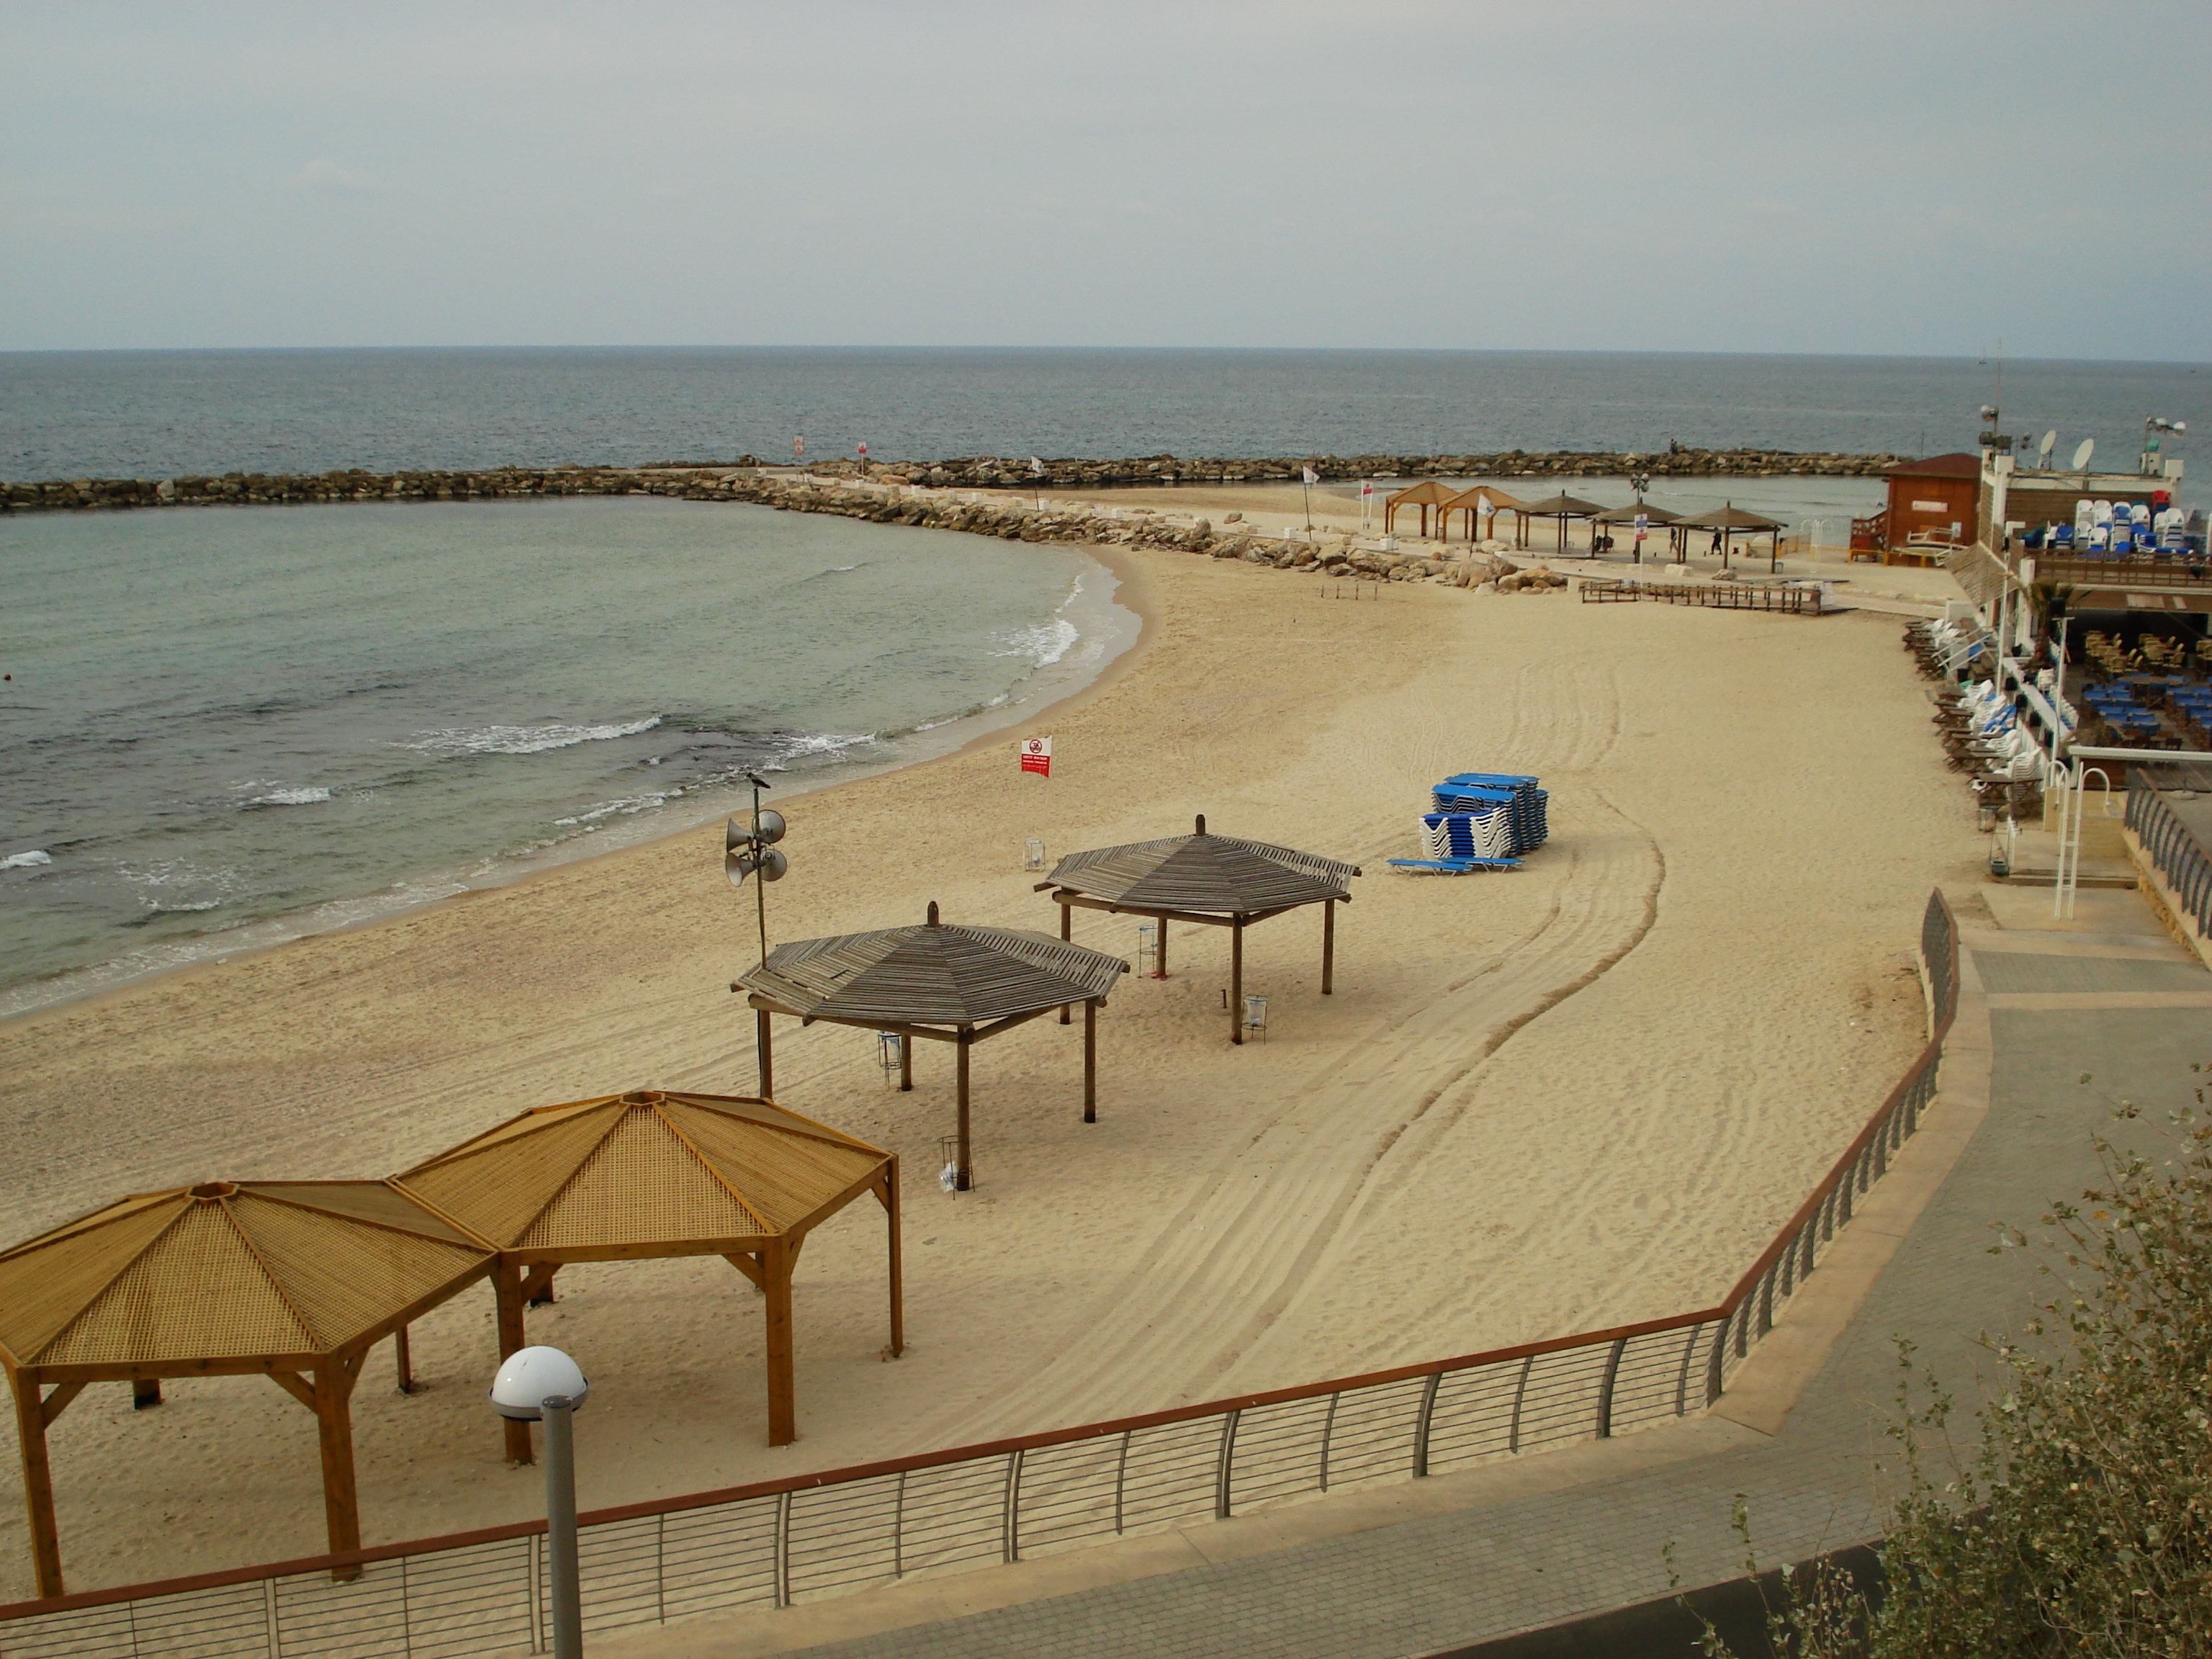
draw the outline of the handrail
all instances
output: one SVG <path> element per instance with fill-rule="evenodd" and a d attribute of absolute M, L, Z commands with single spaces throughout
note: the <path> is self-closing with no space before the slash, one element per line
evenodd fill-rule
<path fill-rule="evenodd" d="M 1140 1477 L 1152 1482 L 1152 1524 L 1180 1516 L 1202 1484 L 1206 1512 L 1231 1514 L 1245 1483 L 1244 1506 L 1333 1485 L 1378 1474 L 1425 1476 L 1433 1463 L 1516 1453 L 1532 1445 L 1612 1435 L 1624 1396 L 1631 1426 L 1704 1408 L 1722 1395 L 1729 1366 L 1771 1325 L 1775 1307 L 1815 1265 L 1820 1244 L 1850 1219 L 1852 1200 L 1884 1170 L 1887 1152 L 1917 1128 L 1955 1011 L 1959 942 L 1956 920 L 1939 891 L 1924 911 L 1921 943 L 1931 1016 L 1930 1037 L 1883 1103 L 1721 1303 L 1690 1313 L 976 1444 L 597 1510 L 583 1514 L 588 1584 L 594 1539 L 606 1540 L 620 1580 L 626 1528 L 649 1522 L 654 1530 L 652 1612 L 626 1603 L 605 1616 L 610 1626 L 669 1618 L 665 1537 L 689 1515 L 769 1501 L 773 1510 L 773 1575 L 737 1600 L 787 1606 L 797 1572 L 831 1589 L 906 1574 L 929 1551 L 947 1562 L 984 1559 L 976 1543 L 945 1545 L 944 1529 L 988 1530 L 995 1559 L 1019 1559 L 1035 1533 L 1068 1542 L 1121 1532 Z M 438 1587 L 437 1563 L 423 1563 L 425 1616 L 448 1628 L 527 1618 L 536 1649 L 544 1584 L 538 1560 L 544 1522 L 534 1521 L 0 1606 L 0 1626 L 52 1619 L 59 1645 L 34 1651 L 90 1652 L 102 1632 L 69 1626 L 69 1617 L 118 1607 L 128 1623 L 100 1653 L 136 1653 L 169 1601 L 174 1620 L 220 1618 L 204 1598 L 258 1584 L 234 1606 L 236 1650 L 273 1657 L 392 1651 L 373 1625 L 356 1632 L 354 1618 L 410 1620 L 407 1562 L 522 1542 L 527 1559 L 526 1594 L 480 1562 Z M 839 1534 L 798 1529 L 793 1511 L 803 1493 L 831 1505 L 890 1482 L 903 1517 L 909 1488 L 936 1470 L 957 1484 L 962 1466 L 994 1466 L 988 1527 L 944 1498 L 919 1522 L 915 1551 L 831 1578 L 794 1552 L 825 1549 Z M 1043 1454 L 1118 1441 L 1109 1524 L 1068 1519 L 1084 1495 Z M 311 1598 L 354 1593 L 331 1582 L 331 1569 L 400 1561 L 397 1610 L 386 1601 L 332 1615 Z M 1153 1441 L 1149 1470 L 1133 1466 L 1139 1437 L 1212 1419 L 1218 1425 L 1201 1445 Z M 1316 1488 L 1301 1461 L 1316 1420 L 1279 1413 L 1322 1399 Z M 476 1651 L 410 1642 L 415 1653 Z M 866 1544 L 843 1540 L 846 1559 L 865 1557 Z M 714 1574 L 736 1574 L 716 1546 Z M 1675 1331 L 1686 1338 L 1656 1347 L 1650 1340 Z M 1541 1361 L 1573 1355 L 1565 1372 Z M 12 1633 L 4 1644 L 12 1655 L 27 1644 Z M 375 1594 L 374 1575 L 349 1576 Z M 317 1619 L 336 1621 L 327 1643 Z"/>

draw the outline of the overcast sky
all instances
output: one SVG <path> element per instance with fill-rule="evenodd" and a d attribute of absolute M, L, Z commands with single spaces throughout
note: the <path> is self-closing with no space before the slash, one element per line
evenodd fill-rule
<path fill-rule="evenodd" d="M 1969 355 L 2212 361 L 2212 5 L 2138 0 L 1716 4 L 1431 3 L 1424 0 L 794 3 L 117 4 L 0 1 L 0 349 L 345 345 L 796 343 L 1443 347 Z"/>

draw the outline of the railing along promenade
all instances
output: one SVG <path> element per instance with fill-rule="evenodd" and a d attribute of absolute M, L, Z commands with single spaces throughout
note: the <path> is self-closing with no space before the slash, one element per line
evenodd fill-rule
<path fill-rule="evenodd" d="M 2136 836 L 2142 848 L 2195 922 L 2200 934 L 2212 936 L 2212 859 L 2208 859 L 2205 848 L 2156 785 L 2145 777 L 2142 767 L 2130 766 L 2125 826 Z M 2157 755 L 2147 752 L 2146 762 L 2155 764 Z"/>
<path fill-rule="evenodd" d="M 1921 942 L 1931 1036 L 1895 1088 L 1759 1257 L 1716 1305 L 1665 1319 L 970 1447 L 586 1513 L 580 1542 L 584 1629 L 597 1634 L 724 1610 L 781 1607 L 923 1572 L 1024 1558 L 1370 1483 L 1431 1476 L 1543 1448 L 1609 1437 L 1684 1416 L 1711 1406 L 1907 1137 L 1931 1098 L 1955 1003 L 1958 945 L 1954 920 L 1939 892 L 1928 901 Z M 550 1641 L 543 1522 L 0 1607 L 0 1654 L 6 1659 L 435 1659 L 490 1652 L 547 1652 Z"/>

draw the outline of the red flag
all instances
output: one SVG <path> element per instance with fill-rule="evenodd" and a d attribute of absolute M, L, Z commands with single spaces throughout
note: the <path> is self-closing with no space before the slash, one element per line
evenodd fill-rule
<path fill-rule="evenodd" d="M 1048 777 L 1051 770 L 1052 739 L 1049 736 L 1023 740 L 1020 750 L 1020 769 L 1026 773 L 1034 773 Z"/>

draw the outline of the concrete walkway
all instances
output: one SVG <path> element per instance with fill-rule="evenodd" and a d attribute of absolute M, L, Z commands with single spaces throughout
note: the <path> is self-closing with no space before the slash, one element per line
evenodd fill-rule
<path fill-rule="evenodd" d="M 2050 890 L 1986 887 L 1954 894 L 1965 944 L 1960 1001 L 1936 1105 L 1711 1414 L 1619 1440 L 957 1577 L 900 1583 L 832 1601 L 647 1632 L 594 1644 L 603 1658 L 710 1659 L 803 1652 L 811 1659 L 965 1659 L 1012 1654 L 1065 1659 L 1164 1654 L 1244 1659 L 1407 1659 L 1667 1595 L 1669 1544 L 1686 1588 L 1739 1573 L 1743 1553 L 1729 1526 L 1733 1495 L 1745 1495 L 1761 1562 L 1774 1565 L 1873 1536 L 1880 1526 L 1901 1334 L 1958 1395 L 1971 1397 L 1987 1364 L 1973 1338 L 2019 1327 L 2038 1286 L 2025 1252 L 1992 1249 L 1996 1219 L 2033 1226 L 2050 1198 L 2075 1195 L 2098 1178 L 2089 1139 L 2124 1097 L 2156 1115 L 2191 1100 L 2191 1062 L 2212 1059 L 2212 975 L 2171 939 L 2136 891 L 2081 891 L 2072 922 L 2052 922 Z"/>

